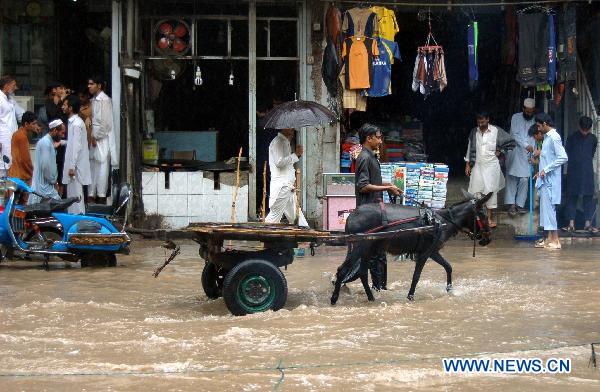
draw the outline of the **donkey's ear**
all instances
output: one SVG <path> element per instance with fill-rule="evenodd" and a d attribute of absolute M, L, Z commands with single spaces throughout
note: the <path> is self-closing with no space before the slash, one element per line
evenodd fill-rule
<path fill-rule="evenodd" d="M 480 206 L 481 206 L 488 202 L 492 196 L 493 194 L 493 192 L 489 192 L 488 194 L 484 196 L 480 199 L 477 200 L 477 204 Z"/>
<path fill-rule="evenodd" d="M 475 196 L 465 190 L 466 189 L 461 188 L 461 190 L 465 198 L 470 200 L 475 199 Z"/>

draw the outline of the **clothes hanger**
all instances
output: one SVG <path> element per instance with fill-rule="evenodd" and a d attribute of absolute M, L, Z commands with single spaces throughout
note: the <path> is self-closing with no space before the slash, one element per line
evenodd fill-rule
<path fill-rule="evenodd" d="M 553 14 L 554 14 L 554 10 L 548 7 L 546 7 L 539 5 L 532 5 L 530 6 L 529 6 L 517 11 L 517 14 L 522 14 L 528 11 L 537 10 L 539 10 L 547 13 L 548 14 L 552 13 Z"/>
<path fill-rule="evenodd" d="M 429 8 L 428 15 L 428 25 L 429 31 L 427 37 L 426 44 L 423 46 L 421 46 L 417 49 L 420 51 L 432 51 L 437 50 L 442 48 L 437 42 L 432 32 L 431 19 L 431 13 Z M 433 41 L 434 45 L 430 45 Z"/>

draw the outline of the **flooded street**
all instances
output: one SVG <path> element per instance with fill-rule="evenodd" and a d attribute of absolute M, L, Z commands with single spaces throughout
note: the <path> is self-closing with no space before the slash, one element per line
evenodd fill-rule
<path fill-rule="evenodd" d="M 454 267 L 454 292 L 448 296 L 445 290 L 445 272 L 431 260 L 425 267 L 412 304 L 406 298 L 415 263 L 389 258 L 389 291 L 376 294 L 376 302 L 368 303 L 360 282 L 351 283 L 335 307 L 330 306 L 331 276 L 344 258 L 345 248 L 319 247 L 316 256 L 298 259 L 284 272 L 290 289 L 284 310 L 241 317 L 231 317 L 222 299 L 208 300 L 201 289 L 200 278 L 204 263 L 198 256 L 197 244 L 183 241 L 182 254 L 155 279 L 151 273 L 165 260 L 165 252 L 156 241 L 135 240 L 131 256 L 120 256 L 118 268 L 65 268 L 63 262 L 53 262 L 48 272 L 33 262 L 0 262 L 0 391 L 27 390 L 209 390 L 213 391 L 294 390 L 360 390 L 364 391 L 405 390 L 530 390 L 544 387 L 544 392 L 570 390 L 585 391 L 600 390 L 600 370 L 589 369 L 590 343 L 600 341 L 600 240 L 563 243 L 562 251 L 539 250 L 526 243 L 496 241 L 486 248 L 477 247 L 477 258 L 471 258 L 472 242 L 451 241 L 442 252 Z M 476 357 L 571 358 L 571 374 L 444 374 L 442 357 Z"/>

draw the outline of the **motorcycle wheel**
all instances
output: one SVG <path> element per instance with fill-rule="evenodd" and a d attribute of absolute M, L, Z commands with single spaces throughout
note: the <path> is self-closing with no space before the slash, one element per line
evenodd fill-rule
<path fill-rule="evenodd" d="M 117 258 L 115 254 L 102 254 L 98 255 L 90 254 L 82 254 L 80 260 L 81 268 L 85 268 L 91 266 L 100 266 L 117 267 Z"/>

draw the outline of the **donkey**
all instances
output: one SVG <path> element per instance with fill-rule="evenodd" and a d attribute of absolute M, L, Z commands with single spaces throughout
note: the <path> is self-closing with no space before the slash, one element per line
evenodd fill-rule
<path fill-rule="evenodd" d="M 334 290 L 330 301 L 334 306 L 338 299 L 341 285 L 360 278 L 369 301 L 374 301 L 374 297 L 368 283 L 368 262 L 375 249 L 382 247 L 388 252 L 395 255 L 412 254 L 416 263 L 410 288 L 407 298 L 413 302 L 415 290 L 425 263 L 430 258 L 442 266 L 446 270 L 448 292 L 452 291 L 452 266 L 439 252 L 446 241 L 460 232 L 464 232 L 474 240 L 478 239 L 481 246 L 485 246 L 491 242 L 491 233 L 486 212 L 485 203 L 491 198 L 492 192 L 480 198 L 463 191 L 467 200 L 437 211 L 430 210 L 429 218 L 424 218 L 423 208 L 390 204 L 367 204 L 360 206 L 351 213 L 347 219 L 345 230 L 347 234 L 383 232 L 401 229 L 415 229 L 433 224 L 436 230 L 416 230 L 404 233 L 399 233 L 398 237 L 378 240 L 365 240 L 349 244 L 345 261 L 337 270 Z"/>

